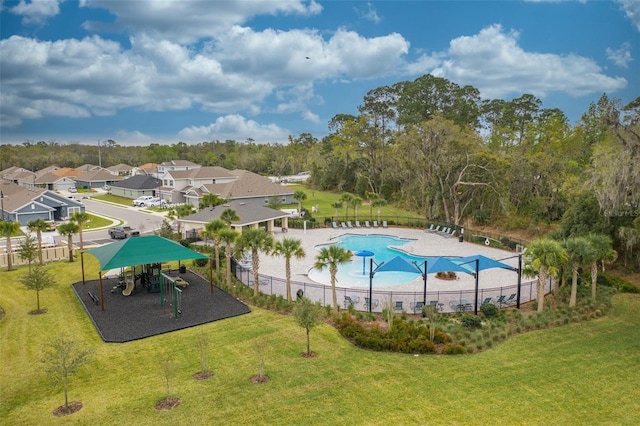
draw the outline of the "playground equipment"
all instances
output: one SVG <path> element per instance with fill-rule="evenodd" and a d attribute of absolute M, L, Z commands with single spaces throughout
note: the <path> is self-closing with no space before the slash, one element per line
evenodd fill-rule
<path fill-rule="evenodd" d="M 128 270 L 124 272 L 124 279 L 123 281 L 125 286 L 122 292 L 123 296 L 130 296 L 135 288 L 135 278 L 134 271 L 132 270 Z"/>
<path fill-rule="evenodd" d="M 180 277 L 175 278 L 163 273 L 161 273 L 163 283 L 160 287 L 160 302 L 163 307 L 167 300 L 172 301 L 174 310 L 174 318 L 178 320 L 178 315 L 182 313 L 181 304 L 182 289 L 178 287 L 186 288 L 189 284 Z"/>

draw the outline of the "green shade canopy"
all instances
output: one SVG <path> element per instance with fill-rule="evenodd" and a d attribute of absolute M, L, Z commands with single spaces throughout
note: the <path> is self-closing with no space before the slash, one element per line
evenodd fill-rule
<path fill-rule="evenodd" d="M 208 259 L 208 256 L 202 254 L 187 248 L 176 242 L 157 236 L 140 236 L 126 239 L 103 246 L 87 250 L 86 253 L 90 254 L 96 257 L 100 264 L 100 271 L 103 271 L 130 266 L 165 262 L 178 260 L 199 259 Z"/>

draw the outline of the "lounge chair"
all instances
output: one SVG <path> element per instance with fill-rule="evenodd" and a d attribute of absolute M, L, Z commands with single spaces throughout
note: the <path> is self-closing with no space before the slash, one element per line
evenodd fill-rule
<path fill-rule="evenodd" d="M 355 227 L 357 228 L 361 228 L 361 225 L 359 221 L 355 221 Z"/>
<path fill-rule="evenodd" d="M 332 228 L 338 228 L 338 226 L 336 222 L 334 222 L 336 221 L 332 222 Z"/>
<path fill-rule="evenodd" d="M 516 299 L 516 293 L 513 293 L 507 298 L 503 301 L 503 303 L 508 305 L 515 304 L 517 300 Z"/>
<path fill-rule="evenodd" d="M 379 303 L 378 299 L 372 299 L 372 303 L 371 307 L 372 309 L 376 308 L 379 304 Z M 369 298 L 367 297 L 365 297 L 365 307 L 368 311 L 370 305 L 369 302 Z"/>
<path fill-rule="evenodd" d="M 492 297 L 488 297 L 486 298 L 480 302 L 480 306 L 481 305 L 492 303 Z"/>
<path fill-rule="evenodd" d="M 439 232 L 440 228 L 440 225 L 439 225 L 435 227 L 432 232 Z"/>
<path fill-rule="evenodd" d="M 370 228 L 370 224 L 369 221 L 365 221 L 365 226 L 366 228 Z"/>
<path fill-rule="evenodd" d="M 506 295 L 500 295 L 499 298 L 494 301 L 494 304 L 499 307 L 501 307 L 504 302 Z"/>
<path fill-rule="evenodd" d="M 451 228 L 448 227 L 443 228 L 440 232 L 443 234 L 447 234 L 449 233 L 449 229 Z"/>
<path fill-rule="evenodd" d="M 438 311 L 442 311 L 444 306 L 444 304 L 439 302 L 438 300 L 431 300 L 428 305 L 434 308 Z"/>
<path fill-rule="evenodd" d="M 345 309 L 349 307 L 349 306 L 353 306 L 359 302 L 359 296 L 344 296 L 344 301 Z"/>
<path fill-rule="evenodd" d="M 457 231 L 454 228 L 454 230 L 450 232 L 447 236 L 450 237 L 454 237 Z"/>
<path fill-rule="evenodd" d="M 388 227 L 387 222 L 388 221 L 383 221 L 382 223 L 382 227 L 385 228 L 387 228 Z"/>
<path fill-rule="evenodd" d="M 378 223 L 377 221 L 373 221 L 373 228 L 378 228 Z"/>
<path fill-rule="evenodd" d="M 340 227 L 344 229 L 346 229 L 346 225 L 345 222 L 341 222 Z"/>
<path fill-rule="evenodd" d="M 353 228 L 351 221 L 347 221 L 347 227 L 349 228 Z"/>

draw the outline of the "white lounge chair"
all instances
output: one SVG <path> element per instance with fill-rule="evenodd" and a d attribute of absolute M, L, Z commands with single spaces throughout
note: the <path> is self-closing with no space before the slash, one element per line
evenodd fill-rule
<path fill-rule="evenodd" d="M 363 225 L 367 228 L 370 228 L 370 224 L 369 221 L 365 221 L 365 225 Z"/>
<path fill-rule="evenodd" d="M 351 222 L 352 221 L 347 221 L 347 227 L 349 228 L 353 228 L 353 226 Z"/>
<path fill-rule="evenodd" d="M 334 222 L 336 221 L 332 222 L 332 228 L 338 228 L 338 226 L 336 222 Z"/>
<path fill-rule="evenodd" d="M 386 220 L 382 222 L 382 226 L 383 228 L 387 228 L 388 227 L 387 222 Z"/>
<path fill-rule="evenodd" d="M 361 225 L 359 221 L 355 221 L 355 227 L 357 228 L 361 228 Z"/>
<path fill-rule="evenodd" d="M 378 223 L 377 221 L 373 221 L 373 228 L 378 228 Z"/>

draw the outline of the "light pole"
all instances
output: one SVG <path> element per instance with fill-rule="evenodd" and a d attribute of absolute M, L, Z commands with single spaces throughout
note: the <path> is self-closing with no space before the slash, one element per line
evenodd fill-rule
<path fill-rule="evenodd" d="M 369 297 L 368 310 L 370 314 L 372 311 L 372 292 L 373 278 L 379 267 L 383 265 L 384 261 L 379 264 L 375 263 L 372 257 L 370 260 L 370 272 L 369 276 L 370 280 L 369 291 Z M 375 269 L 373 268 L 374 262 L 376 266 Z"/>
<path fill-rule="evenodd" d="M 428 267 L 427 260 L 424 260 L 424 270 L 420 268 L 420 266 L 415 261 L 413 262 L 416 267 L 420 272 L 422 276 L 424 284 L 423 293 L 423 306 L 426 306 L 427 294 L 427 275 Z"/>

